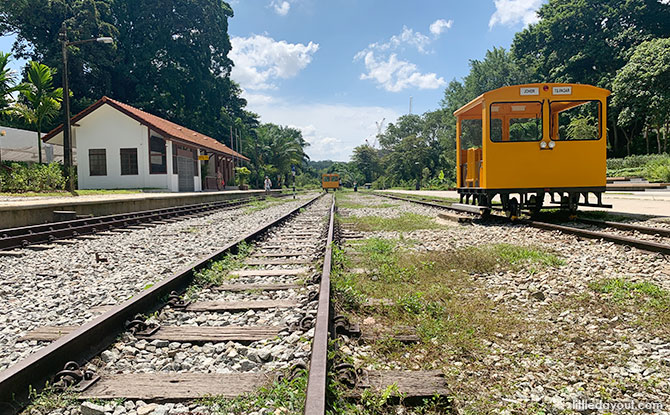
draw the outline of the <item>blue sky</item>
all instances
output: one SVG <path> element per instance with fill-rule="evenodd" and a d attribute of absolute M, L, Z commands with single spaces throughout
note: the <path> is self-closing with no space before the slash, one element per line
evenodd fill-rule
<path fill-rule="evenodd" d="M 233 0 L 231 4 L 235 13 L 229 28 L 233 49 L 231 56 L 236 64 L 232 76 L 240 84 L 249 103 L 248 109 L 259 114 L 262 121 L 298 127 L 311 145 L 306 151 L 313 160 L 329 159 L 347 161 L 354 147 L 374 138 L 378 121 L 392 122 L 409 111 L 409 99 L 413 96 L 413 113 L 421 113 L 438 108 L 445 86 L 454 78 L 460 79 L 467 74 L 469 59 L 481 59 L 487 50 L 495 46 L 509 47 L 515 33 L 536 20 L 535 12 L 544 0 L 419 0 L 412 2 L 393 0 Z M 12 40 L 0 37 L 0 50 L 9 52 Z"/>

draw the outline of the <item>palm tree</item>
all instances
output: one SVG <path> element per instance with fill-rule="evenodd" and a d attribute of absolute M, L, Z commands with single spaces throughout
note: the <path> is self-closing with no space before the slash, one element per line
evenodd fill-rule
<path fill-rule="evenodd" d="M 22 90 L 24 86 L 15 84 L 15 78 L 12 70 L 8 66 L 12 54 L 0 52 L 0 114 L 7 114 L 12 112 L 11 104 L 14 100 L 12 94 Z"/>
<path fill-rule="evenodd" d="M 27 122 L 36 126 L 38 135 L 38 151 L 39 163 L 42 163 L 41 141 L 42 127 L 43 123 L 51 120 L 59 113 L 63 96 L 63 88 L 54 89 L 53 84 L 53 76 L 55 71 L 43 64 L 36 62 L 31 62 L 27 74 L 28 81 L 20 92 L 24 97 L 27 104 L 21 104 L 17 106 L 18 112 L 25 118 Z"/>

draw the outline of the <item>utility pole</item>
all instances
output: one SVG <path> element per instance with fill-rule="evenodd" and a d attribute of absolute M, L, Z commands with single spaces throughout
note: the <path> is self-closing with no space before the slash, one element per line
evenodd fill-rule
<path fill-rule="evenodd" d="M 63 98 L 64 114 L 63 135 L 64 157 L 64 163 L 67 176 L 68 174 L 67 186 L 67 190 L 74 193 L 74 169 L 73 165 L 71 132 L 70 117 L 69 87 L 68 80 L 68 69 L 67 52 L 68 42 L 66 25 L 64 23 L 61 29 L 60 35 L 62 44 L 63 68 L 62 76 L 63 78 Z"/>
<path fill-rule="evenodd" d="M 411 95 L 409 98 L 409 114 L 412 114 L 412 104 L 413 98 Z"/>

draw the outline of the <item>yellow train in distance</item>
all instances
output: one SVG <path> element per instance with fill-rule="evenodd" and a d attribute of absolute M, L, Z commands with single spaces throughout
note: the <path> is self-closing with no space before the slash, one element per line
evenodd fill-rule
<path fill-rule="evenodd" d="M 330 189 L 337 190 L 340 188 L 340 178 L 339 174 L 333 173 L 330 174 L 323 174 L 322 177 L 322 188 L 327 191 L 326 192 Z"/>
<path fill-rule="evenodd" d="M 574 213 L 579 206 L 612 207 L 602 203 L 602 194 L 606 188 L 606 131 L 607 101 L 610 91 L 589 85 L 549 83 L 540 83 L 504 87 L 484 93 L 453 113 L 457 119 L 457 189 L 462 203 L 477 205 L 487 214 L 494 206 L 495 197 L 509 217 L 518 217 L 523 209 L 537 214 L 542 208 L 560 208 Z M 544 202 L 547 196 L 551 201 L 547 207 Z"/>

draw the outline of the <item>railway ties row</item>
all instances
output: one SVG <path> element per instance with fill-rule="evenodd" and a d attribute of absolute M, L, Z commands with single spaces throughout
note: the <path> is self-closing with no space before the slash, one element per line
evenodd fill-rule
<path fill-rule="evenodd" d="M 277 369 L 286 369 L 294 365 L 304 367 L 309 359 L 310 326 L 313 322 L 316 304 L 313 290 L 318 279 L 312 279 L 321 272 L 317 268 L 324 249 L 324 219 L 328 214 L 328 200 L 318 199 L 310 206 L 304 204 L 305 211 L 289 220 L 277 231 L 266 232 L 263 240 L 254 246 L 252 255 L 234 260 L 235 267 L 226 271 L 227 276 L 216 285 L 207 286 L 187 299 L 177 297 L 157 314 L 147 320 L 143 315 L 127 324 L 130 331 L 123 333 L 120 339 L 88 363 L 82 373 L 92 367 L 98 367 L 94 382 L 79 394 L 79 399 L 140 399 L 146 401 L 178 401 L 196 399 L 208 396 L 232 397 L 255 392 L 259 386 L 270 383 L 277 378 Z M 75 334 L 79 327 L 41 327 L 24 335 L 23 340 L 55 342 Z M 72 373 L 78 370 L 71 365 L 54 380 L 73 381 Z"/>

